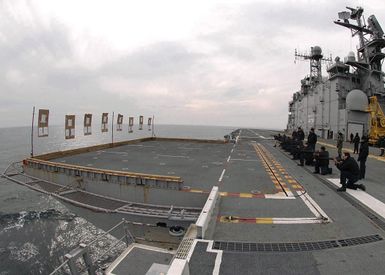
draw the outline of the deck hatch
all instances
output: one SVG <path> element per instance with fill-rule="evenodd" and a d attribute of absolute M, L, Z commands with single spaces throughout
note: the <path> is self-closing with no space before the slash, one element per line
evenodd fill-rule
<path fill-rule="evenodd" d="M 328 249 L 350 246 L 360 245 L 362 244 L 375 242 L 383 240 L 383 237 L 377 234 L 373 235 L 351 238 L 348 239 L 332 240 L 313 242 L 302 242 L 280 243 L 254 243 L 234 242 L 218 241 L 214 241 L 212 249 L 217 249 L 225 251 L 238 252 L 289 252 L 312 251 Z"/>

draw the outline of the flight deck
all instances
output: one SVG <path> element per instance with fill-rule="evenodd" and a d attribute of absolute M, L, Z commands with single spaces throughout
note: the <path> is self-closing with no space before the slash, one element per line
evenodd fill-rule
<path fill-rule="evenodd" d="M 344 193 L 337 193 L 334 183 L 339 176 L 338 170 L 333 167 L 333 174 L 324 176 L 313 175 L 313 167 L 299 167 L 291 156 L 278 147 L 274 147 L 271 131 L 247 129 L 241 129 L 235 143 L 226 145 L 226 150 L 221 156 L 222 168 L 212 170 L 217 172 L 217 176 L 211 175 L 212 185 L 218 186 L 218 200 L 214 207 L 205 235 L 200 237 L 193 238 L 185 236 L 170 266 L 168 275 L 187 267 L 191 274 L 337 274 L 343 272 L 354 274 L 383 274 L 385 267 L 384 261 L 385 253 L 384 246 L 385 216 L 370 209 L 365 203 L 355 199 L 366 192 L 354 190 Z M 384 186 L 376 180 L 378 176 L 368 177 L 365 182 L 369 189 L 366 195 L 376 199 L 370 189 L 383 190 Z M 368 173 L 382 170 L 383 162 L 371 154 L 368 162 L 371 166 Z M 329 146 L 330 155 L 336 154 L 334 146 L 326 141 L 319 141 Z M 187 245 L 189 253 L 180 253 L 181 248 L 185 252 Z M 383 203 L 381 191 L 379 202 Z"/>
<path fill-rule="evenodd" d="M 129 247 L 129 251 L 140 251 L 152 255 L 155 264 L 152 269 L 168 270 L 168 274 L 181 274 L 188 269 L 191 274 L 335 274 L 339 272 L 381 274 L 385 271 L 385 244 L 384 240 L 385 224 L 385 188 L 382 182 L 384 158 L 376 156 L 375 148 L 371 148 L 367 164 L 367 178 L 361 181 L 367 186 L 367 191 L 355 190 L 340 193 L 335 191 L 339 184 L 339 171 L 333 166 L 333 173 L 325 176 L 313 174 L 313 166 L 299 167 L 289 154 L 277 146 L 273 138 L 275 131 L 248 129 L 238 129 L 231 140 L 204 140 L 151 138 L 52 153 L 27 159 L 23 163 L 25 174 L 7 172 L 7 176 L 32 189 L 52 195 L 71 205 L 83 208 L 83 214 L 90 216 L 85 211 L 97 211 L 102 218 L 97 221 L 99 225 L 123 218 L 133 224 L 148 225 L 150 229 L 140 230 L 129 227 L 143 243 L 163 248 L 139 247 Z M 111 266 L 108 274 L 122 274 L 118 270 L 137 272 L 136 267 L 127 263 L 135 261 L 135 255 L 127 252 Z M 337 154 L 335 146 L 328 140 L 320 139 L 317 146 L 326 145 L 332 157 Z M 184 235 L 168 236 L 166 229 L 175 226 L 187 230 Z M 344 150 L 351 151 L 351 145 L 345 144 Z"/>

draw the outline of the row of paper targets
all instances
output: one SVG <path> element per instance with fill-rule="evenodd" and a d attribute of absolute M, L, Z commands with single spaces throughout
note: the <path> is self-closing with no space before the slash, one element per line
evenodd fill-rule
<path fill-rule="evenodd" d="M 48 130 L 49 114 L 49 110 L 45 109 L 39 109 L 38 118 L 38 137 L 44 137 L 48 136 L 49 131 Z M 65 115 L 65 139 L 71 139 L 75 138 L 75 115 Z M 84 135 L 92 135 L 92 114 L 86 113 L 84 116 Z M 101 124 L 101 132 L 108 132 L 108 127 L 109 113 L 102 113 Z M 116 128 L 117 131 L 122 131 L 123 127 L 123 117 L 122 113 L 117 115 Z M 133 132 L 134 121 L 134 117 L 128 117 L 128 132 L 131 133 Z M 143 128 L 144 117 L 139 115 L 139 130 L 142 130 Z M 147 122 L 148 130 L 151 130 L 152 124 L 153 122 L 151 117 L 149 117 Z"/>

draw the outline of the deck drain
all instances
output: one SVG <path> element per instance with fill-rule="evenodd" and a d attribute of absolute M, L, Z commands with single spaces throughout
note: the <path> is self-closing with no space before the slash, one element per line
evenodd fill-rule
<path fill-rule="evenodd" d="M 175 258 L 182 259 L 187 259 L 188 255 L 194 241 L 194 239 L 192 238 L 187 238 L 183 239 L 179 246 L 177 251 L 175 255 Z"/>
<path fill-rule="evenodd" d="M 215 241 L 212 248 L 226 251 L 237 252 L 290 252 L 311 251 L 322 250 L 342 247 L 360 245 L 362 244 L 375 242 L 383 240 L 383 237 L 377 234 L 373 235 L 337 240 L 332 240 L 313 242 L 303 242 L 281 243 L 255 243 L 235 242 Z"/>

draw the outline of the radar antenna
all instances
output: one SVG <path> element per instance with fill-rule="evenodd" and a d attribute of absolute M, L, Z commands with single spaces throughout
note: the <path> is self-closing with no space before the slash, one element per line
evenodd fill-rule
<path fill-rule="evenodd" d="M 362 76 L 365 76 L 364 83 L 362 89 L 370 96 L 378 92 L 384 95 L 384 91 L 382 65 L 385 55 L 382 51 L 385 46 L 384 32 L 379 23 L 374 15 L 370 15 L 367 20 L 367 26 L 365 23 L 365 19 L 363 15 L 364 8 L 360 7 L 354 8 L 346 7 L 348 11 L 343 11 L 338 13 L 338 20 L 334 21 L 335 24 L 345 27 L 351 30 L 352 37 L 358 35 L 359 39 L 359 47 L 357 50 L 358 61 L 348 60 L 346 64 L 357 68 Z M 356 24 L 351 23 L 349 20 L 355 20 Z"/>
<path fill-rule="evenodd" d="M 328 63 L 328 64 L 332 62 L 332 55 L 328 58 L 324 58 L 322 53 L 322 49 L 318 46 L 313 46 L 315 47 L 311 47 L 311 51 L 310 54 L 304 53 L 299 53 L 296 48 L 295 51 L 295 63 L 297 59 L 298 60 L 304 61 L 309 60 L 310 66 L 310 83 L 314 86 L 315 86 L 322 81 L 322 71 L 321 64 L 324 63 Z"/>

